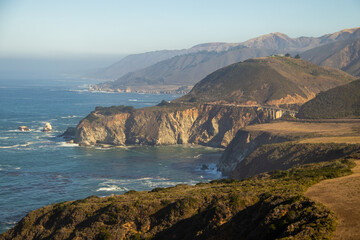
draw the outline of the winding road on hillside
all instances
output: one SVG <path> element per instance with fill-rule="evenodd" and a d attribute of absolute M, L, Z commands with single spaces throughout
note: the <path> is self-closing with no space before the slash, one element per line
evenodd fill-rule
<path fill-rule="evenodd" d="M 323 181 L 310 187 L 305 194 L 308 197 L 314 200 L 322 203 L 334 212 L 338 218 L 338 224 L 333 239 L 338 240 L 360 240 L 360 159 L 356 161 L 356 167 L 352 169 L 353 173 L 351 175 L 333 179 Z"/>

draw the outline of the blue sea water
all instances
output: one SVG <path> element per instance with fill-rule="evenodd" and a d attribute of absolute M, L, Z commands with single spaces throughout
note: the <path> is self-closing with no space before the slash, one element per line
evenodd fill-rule
<path fill-rule="evenodd" d="M 197 146 L 161 146 L 157 147 L 143 146 L 128 146 L 120 148 L 103 149 L 95 147 L 80 147 L 74 144 L 67 144 L 58 135 L 65 131 L 68 126 L 76 126 L 78 122 L 97 106 L 131 105 L 137 108 L 155 105 L 164 99 L 170 101 L 179 95 L 120 93 L 98 93 L 85 91 L 85 81 L 76 79 L 28 80 L 14 80 L 8 81 L 0 79 L 0 233 L 10 228 L 30 211 L 53 203 L 84 198 L 91 195 L 104 196 L 123 193 L 129 190 L 149 190 L 153 188 L 173 186 L 180 183 L 193 184 L 219 178 L 221 174 L 216 171 L 215 165 L 221 153 L 220 149 L 215 149 Z M 54 132 L 41 132 L 45 122 L 51 122 Z M 29 126 L 31 132 L 20 132 L 17 128 L 22 125 Z M 210 166 L 209 170 L 200 170 L 203 164 Z"/>

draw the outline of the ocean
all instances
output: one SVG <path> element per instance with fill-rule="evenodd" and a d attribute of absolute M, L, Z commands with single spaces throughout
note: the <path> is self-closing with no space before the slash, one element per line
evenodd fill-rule
<path fill-rule="evenodd" d="M 220 178 L 221 174 L 216 171 L 216 163 L 221 154 L 221 150 L 198 146 L 126 146 L 118 148 L 80 147 L 75 144 L 67 144 L 63 138 L 57 137 L 70 126 L 76 126 L 78 122 L 98 106 L 129 105 L 138 108 L 155 105 L 163 100 L 170 101 L 180 95 L 161 94 L 111 93 L 90 92 L 86 91 L 86 81 L 81 79 L 56 79 L 0 79 L 0 233 L 10 228 L 30 211 L 54 203 L 84 198 L 91 195 L 106 196 L 113 194 L 120 194 L 130 190 L 150 190 L 157 187 L 168 187 L 180 184 L 194 184 Z M 46 122 L 50 122 L 53 128 L 52 132 L 41 132 Z M 27 126 L 32 130 L 28 132 L 21 132 L 17 128 L 23 125 Z M 203 164 L 207 165 L 209 169 L 203 170 Z"/>

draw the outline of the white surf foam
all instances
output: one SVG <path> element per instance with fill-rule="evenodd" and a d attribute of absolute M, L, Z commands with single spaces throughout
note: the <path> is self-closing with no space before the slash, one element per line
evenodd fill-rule
<path fill-rule="evenodd" d="M 105 187 L 102 187 L 96 190 L 97 192 L 101 191 L 105 191 L 110 192 L 108 191 L 115 192 L 121 192 L 130 190 L 125 187 L 121 187 L 114 185 L 109 185 Z"/>
<path fill-rule="evenodd" d="M 28 142 L 24 144 L 19 144 L 8 146 L 0 146 L 0 148 L 5 149 L 17 148 L 22 147 L 26 147 L 34 143 L 32 142 Z"/>
<path fill-rule="evenodd" d="M 69 143 L 65 142 L 61 142 L 57 144 L 59 145 L 57 146 L 64 147 L 78 147 L 80 146 L 76 143 Z"/>
<path fill-rule="evenodd" d="M 60 117 L 63 119 L 69 119 L 79 117 L 81 116 L 73 115 L 69 115 L 67 116 Z"/>

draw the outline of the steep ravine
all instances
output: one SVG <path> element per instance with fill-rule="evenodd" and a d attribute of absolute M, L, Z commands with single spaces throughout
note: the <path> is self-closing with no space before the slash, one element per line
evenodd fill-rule
<path fill-rule="evenodd" d="M 98 108 L 81 121 L 76 129 L 75 142 L 81 145 L 107 144 L 114 145 L 137 144 L 156 145 L 185 144 L 197 144 L 215 147 L 226 147 L 234 137 L 237 131 L 241 128 L 250 124 L 261 123 L 266 122 L 274 118 L 276 110 L 267 108 L 251 107 L 243 107 L 205 104 L 203 105 L 187 105 L 181 104 L 181 107 L 171 105 L 140 109 L 132 109 L 128 107 L 122 107 Z"/>

